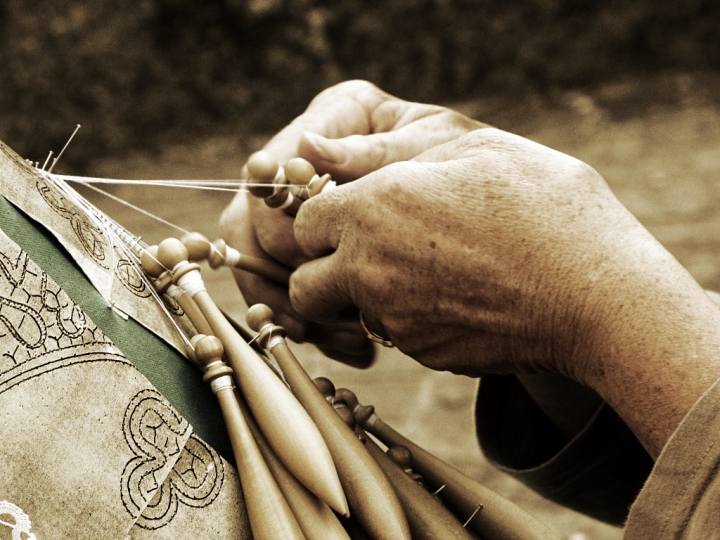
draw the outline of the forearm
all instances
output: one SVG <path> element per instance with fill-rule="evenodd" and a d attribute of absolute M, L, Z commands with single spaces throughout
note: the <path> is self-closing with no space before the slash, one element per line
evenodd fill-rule
<path fill-rule="evenodd" d="M 578 379 L 595 389 L 610 406 L 614 408 L 633 431 L 651 455 L 656 458 L 673 432 L 698 398 L 720 377 L 720 310 L 678 262 L 648 235 L 645 241 L 635 241 L 625 260 L 616 261 L 617 273 L 610 272 L 601 281 L 612 283 L 612 287 L 599 287 L 588 297 L 588 306 L 601 305 L 602 316 L 591 333 L 593 357 Z"/>

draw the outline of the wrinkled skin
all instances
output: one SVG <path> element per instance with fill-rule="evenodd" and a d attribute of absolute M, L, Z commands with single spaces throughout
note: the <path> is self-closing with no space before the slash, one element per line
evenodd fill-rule
<path fill-rule="evenodd" d="M 443 108 L 402 102 L 365 83 L 354 81 L 322 93 L 300 117 L 265 147 L 282 162 L 297 154 L 311 161 L 321 173 L 328 172 L 345 183 L 304 203 L 295 219 L 241 193 L 223 215 L 223 231 L 230 244 L 250 254 L 272 258 L 294 268 L 289 291 L 248 275 L 236 275 L 248 303 L 263 301 L 281 313 L 280 319 L 294 338 L 315 341 L 323 350 L 356 364 L 367 363 L 371 353 L 358 323 L 339 320 L 338 314 L 357 308 L 377 324 L 401 350 L 429 367 L 471 375 L 488 373 L 557 374 L 592 388 L 622 416 L 653 456 L 657 454 L 693 403 L 720 375 L 720 311 L 694 280 L 616 199 L 598 173 L 580 161 L 514 135 L 490 128 Z"/>
<path fill-rule="evenodd" d="M 309 160 L 320 174 L 330 173 L 338 183 L 347 183 L 390 163 L 411 159 L 429 148 L 456 138 L 485 125 L 443 107 L 412 103 L 395 98 L 364 81 L 350 81 L 328 89 L 316 97 L 303 115 L 274 137 L 265 147 L 281 164 L 296 156 Z M 289 336 L 296 341 L 310 341 L 318 345 L 327 355 L 358 367 L 365 367 L 372 362 L 374 351 L 359 323 L 357 310 L 325 315 L 323 322 L 311 322 L 297 313 L 289 301 L 287 289 L 252 274 L 236 270 L 235 278 L 249 305 L 260 302 L 268 304 L 276 312 L 276 322 L 286 328 Z M 294 219 L 281 210 L 267 208 L 263 201 L 240 192 L 221 217 L 221 232 L 228 244 L 246 254 L 273 259 L 295 269 L 309 258 L 295 241 L 293 231 Z"/>

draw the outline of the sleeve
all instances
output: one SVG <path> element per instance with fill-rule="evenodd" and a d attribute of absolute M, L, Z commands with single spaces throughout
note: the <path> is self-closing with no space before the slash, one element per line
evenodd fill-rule
<path fill-rule="evenodd" d="M 675 539 L 692 540 L 720 539 L 720 379 L 697 402 L 671 437 L 658 459 L 652 473 L 633 506 L 626 526 L 625 540 L 635 540 L 650 538 L 657 540 Z"/>
<path fill-rule="evenodd" d="M 519 480 L 548 499 L 608 523 L 620 525 L 625 522 L 630 508 L 652 468 L 653 461 L 630 430 L 607 404 L 602 404 L 582 431 L 569 441 L 555 428 L 526 392 L 516 377 L 493 375 L 482 378 L 476 406 L 476 429 L 481 448 L 486 456 L 495 466 Z"/>

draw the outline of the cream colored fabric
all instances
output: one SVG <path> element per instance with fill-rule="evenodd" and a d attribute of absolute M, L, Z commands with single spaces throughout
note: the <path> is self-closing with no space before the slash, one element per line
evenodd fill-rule
<path fill-rule="evenodd" d="M 0 536 L 11 533 L 23 538 L 123 539 L 130 538 L 210 538 L 242 539 L 250 536 L 236 472 L 209 446 L 193 434 L 192 428 L 68 296 L 14 243 L 0 231 L 0 472 Z"/>
<path fill-rule="evenodd" d="M 632 508 L 626 525 L 625 540 L 709 540 L 720 539 L 720 381 L 717 381 L 695 405 L 673 435 L 658 459 L 652 473 Z"/>

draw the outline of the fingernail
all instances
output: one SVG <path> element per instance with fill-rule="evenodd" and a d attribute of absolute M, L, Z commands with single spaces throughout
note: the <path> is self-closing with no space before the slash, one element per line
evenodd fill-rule
<path fill-rule="evenodd" d="M 324 160 L 331 163 L 339 164 L 345 161 L 346 157 L 343 153 L 333 149 L 332 148 L 333 143 L 329 139 L 317 134 L 309 132 L 305 132 L 303 135 L 307 141 L 313 148 L 318 155 Z"/>

